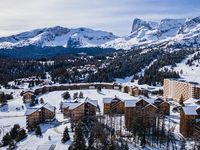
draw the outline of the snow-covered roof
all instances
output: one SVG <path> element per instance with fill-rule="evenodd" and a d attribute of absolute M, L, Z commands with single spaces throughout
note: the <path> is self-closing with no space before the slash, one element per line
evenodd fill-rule
<path fill-rule="evenodd" d="M 136 106 L 136 102 L 138 101 L 135 100 L 125 100 L 125 107 L 135 107 Z"/>
<path fill-rule="evenodd" d="M 25 113 L 26 116 L 31 114 L 38 110 L 38 108 L 28 108 Z"/>
<path fill-rule="evenodd" d="M 51 144 L 47 144 L 43 145 L 39 145 L 37 148 L 37 150 L 51 150 L 55 148 L 55 145 Z"/>
<path fill-rule="evenodd" d="M 88 98 L 82 99 L 84 98 L 79 98 L 75 100 L 77 101 L 73 101 L 65 102 L 62 104 L 62 108 L 69 108 L 67 109 L 72 110 L 76 108 L 85 103 L 89 103 L 94 106 L 97 107 L 98 105 L 98 101 L 97 100 L 93 100 L 87 97 Z"/>
<path fill-rule="evenodd" d="M 158 109 L 155 105 L 151 104 L 146 105 L 144 108 L 147 107 L 152 106 L 157 109 Z"/>
<path fill-rule="evenodd" d="M 25 115 L 29 115 L 42 108 L 45 108 L 52 112 L 54 112 L 55 109 L 56 108 L 48 103 L 46 103 L 44 104 L 36 105 L 36 106 L 28 108 L 27 109 L 25 113 Z"/>
<path fill-rule="evenodd" d="M 139 96 L 138 98 L 139 100 L 137 101 L 143 100 L 149 103 L 149 104 L 153 104 L 155 101 L 155 99 L 153 98 L 148 98 L 143 96 Z"/>
<path fill-rule="evenodd" d="M 161 98 L 158 98 L 153 101 L 155 102 L 160 102 L 161 103 L 165 101 Z"/>
<path fill-rule="evenodd" d="M 82 102 L 76 102 L 78 103 L 74 102 L 65 102 L 67 103 L 63 103 L 62 108 L 69 108 L 67 109 L 72 110 L 78 107 L 84 103 Z"/>
<path fill-rule="evenodd" d="M 185 106 L 197 106 L 198 107 L 199 106 L 200 108 L 200 105 L 196 103 L 199 102 L 200 102 L 200 99 L 191 98 L 189 99 L 184 102 Z"/>
<path fill-rule="evenodd" d="M 96 107 L 98 106 L 98 101 L 97 100 L 93 100 L 88 98 L 86 98 L 85 102 L 87 102 Z"/>
<path fill-rule="evenodd" d="M 196 118 L 195 122 L 196 120 L 196 123 L 199 123 L 200 122 L 200 118 Z"/>
<path fill-rule="evenodd" d="M 103 103 L 109 104 L 109 102 L 110 104 L 113 98 L 103 98 Z"/>
<path fill-rule="evenodd" d="M 42 106 L 45 108 L 49 110 L 50 111 L 54 112 L 55 109 L 56 108 L 48 103 L 46 103 Z"/>
<path fill-rule="evenodd" d="M 196 112 L 197 107 L 195 106 L 185 106 L 187 107 L 183 107 L 183 110 L 186 115 L 198 115 L 197 110 Z"/>
<path fill-rule="evenodd" d="M 25 91 L 23 95 L 28 93 L 34 95 L 34 92 L 29 90 L 27 91 Z"/>

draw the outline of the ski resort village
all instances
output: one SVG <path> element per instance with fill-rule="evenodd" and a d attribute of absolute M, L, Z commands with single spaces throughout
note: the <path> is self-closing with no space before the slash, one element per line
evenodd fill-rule
<path fill-rule="evenodd" d="M 157 86 L 140 85 L 132 83 L 91 83 L 69 84 L 54 84 L 50 81 L 45 81 L 36 86 L 29 88 L 28 84 L 36 82 L 35 77 L 32 78 L 20 80 L 21 84 L 14 84 L 17 82 L 10 82 L 13 88 L 1 88 L 0 125 L 1 150 L 15 148 L 22 150 L 56 150 L 69 149 L 74 146 L 79 150 L 90 148 L 94 146 L 100 149 L 112 147 L 113 142 L 117 142 L 122 149 L 141 149 L 143 148 L 151 150 L 158 149 L 192 149 L 199 146 L 200 142 L 200 85 L 190 82 L 174 79 L 165 79 L 163 87 Z"/>
<path fill-rule="evenodd" d="M 200 14 L 200 0 L 64 0 L 1 0 L 0 11 L 0 150 L 200 150 Z"/>

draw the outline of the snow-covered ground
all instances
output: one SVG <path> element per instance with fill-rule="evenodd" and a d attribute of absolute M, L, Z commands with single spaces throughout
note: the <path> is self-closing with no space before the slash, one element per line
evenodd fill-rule
<path fill-rule="evenodd" d="M 60 150 L 67 149 L 71 143 L 73 138 L 73 133 L 71 132 L 70 125 L 67 119 L 64 119 L 62 114 L 60 112 L 59 107 L 61 101 L 66 101 L 62 98 L 62 94 L 66 91 L 54 91 L 38 96 L 38 99 L 43 98 L 45 102 L 49 103 L 57 108 L 56 117 L 56 121 L 50 123 L 40 124 L 43 133 L 43 137 L 37 137 L 34 133 L 29 133 L 27 138 L 17 144 L 19 150 L 36 150 L 38 146 L 43 146 L 54 145 L 56 150 Z M 26 110 L 26 106 L 23 104 L 22 97 L 16 97 L 14 99 L 9 101 L 8 106 L 0 107 L 0 141 L 4 135 L 11 130 L 14 124 L 19 124 L 21 127 L 26 128 L 26 118 L 24 114 Z M 83 92 L 84 97 L 88 97 L 95 100 L 98 100 L 98 104 L 100 108 L 101 112 L 103 112 L 103 98 L 109 97 L 113 97 L 117 96 L 125 100 L 136 99 L 136 97 L 131 96 L 126 93 L 123 93 L 117 90 L 113 90 L 103 89 L 100 93 L 95 89 L 90 89 L 86 90 L 73 90 L 69 91 L 72 98 L 74 93 L 79 92 L 77 93 Z M 174 101 L 170 101 L 171 107 L 170 111 L 171 115 L 166 118 L 166 125 L 171 124 L 169 127 L 174 127 L 174 132 L 176 139 L 181 138 L 181 135 L 179 133 L 179 125 L 180 117 L 178 112 L 172 112 L 173 107 L 180 105 Z M 120 130 L 120 127 L 123 127 L 122 131 L 125 132 L 124 127 L 124 117 L 115 117 L 115 123 L 111 126 L 115 127 L 116 131 Z M 61 140 L 64 129 L 68 125 L 71 140 L 64 144 L 61 143 Z M 130 148 L 137 149 L 133 144 L 129 143 Z M 187 147 L 191 147 L 191 143 L 187 143 Z M 0 148 L 0 150 L 4 150 L 6 148 Z M 148 147 L 150 150 L 155 148 Z M 15 93 L 18 95 L 19 91 Z"/>
<path fill-rule="evenodd" d="M 193 58 L 196 53 L 197 55 L 197 52 L 195 53 L 191 55 L 190 55 L 180 63 L 177 64 L 176 67 L 172 68 L 172 66 L 166 66 L 160 69 L 161 70 L 165 68 L 170 69 L 168 70 L 172 70 L 172 69 L 177 72 L 179 72 L 179 73 L 181 77 L 182 78 L 187 81 L 192 82 L 196 82 L 200 83 L 200 62 L 198 62 L 198 60 L 193 62 L 193 65 L 192 66 L 186 65 L 186 62 L 192 58 L 192 56 Z"/>
<path fill-rule="evenodd" d="M 57 121 L 50 123 L 42 124 L 40 125 L 43 133 L 43 137 L 38 137 L 33 133 L 29 133 L 27 138 L 16 145 L 18 145 L 18 149 L 23 150 L 36 150 L 38 146 L 43 146 L 52 144 L 56 146 L 54 150 L 59 150 L 68 149 L 68 148 L 72 141 L 71 140 L 65 144 L 62 144 L 61 141 L 62 135 L 65 127 L 68 126 L 69 128 L 69 132 L 71 139 L 73 138 L 73 134 L 70 130 L 70 125 L 66 119 L 63 119 L 63 116 L 59 111 L 60 102 L 63 101 L 62 94 L 66 91 L 56 91 L 48 93 L 38 96 L 38 98 L 43 98 L 45 102 L 47 102 L 56 107 L 57 109 L 56 117 Z M 2 139 L 3 135 L 10 131 L 14 124 L 19 124 L 21 127 L 26 128 L 26 118 L 24 115 L 26 110 L 26 106 L 23 104 L 22 97 L 19 97 L 9 101 L 7 106 L 0 108 L 0 140 Z M 103 89 L 100 93 L 95 90 L 75 90 L 69 91 L 69 92 L 72 98 L 75 92 L 81 93 L 79 92 L 82 91 L 84 96 L 84 97 L 88 97 L 95 100 L 98 100 L 98 104 L 100 107 L 101 111 L 103 111 L 103 98 L 108 97 L 113 97 L 117 96 L 123 99 L 133 99 L 133 97 L 125 93 L 115 90 L 109 90 Z M 6 148 L 0 148 L 0 150 L 4 150 Z M 51 140 L 49 140 L 49 135 L 51 138 Z"/>
<path fill-rule="evenodd" d="M 119 84 L 124 83 L 131 82 L 132 78 L 133 80 L 133 75 L 128 77 L 122 78 L 116 78 L 115 81 L 117 83 L 121 83 Z"/>
<path fill-rule="evenodd" d="M 103 98 L 105 98 L 109 97 L 114 98 L 116 96 L 123 99 L 132 99 L 135 97 L 128 95 L 130 94 L 119 92 L 121 91 L 114 90 L 110 90 L 104 89 L 103 88 L 101 92 L 97 92 L 97 90 L 93 89 L 95 90 L 73 90 L 69 91 L 70 94 L 72 98 L 74 94 L 74 93 L 79 92 L 77 93 L 83 92 L 83 95 L 86 99 L 86 97 L 90 98 L 94 100 L 98 100 L 98 104 L 101 110 L 102 113 L 103 111 Z M 62 97 L 62 94 L 66 91 L 56 91 L 48 93 L 47 93 L 38 97 L 39 99 L 42 98 L 43 98 L 45 102 L 47 102 L 52 105 L 56 107 L 57 108 L 59 108 L 61 100 L 62 101 L 64 101 Z"/>

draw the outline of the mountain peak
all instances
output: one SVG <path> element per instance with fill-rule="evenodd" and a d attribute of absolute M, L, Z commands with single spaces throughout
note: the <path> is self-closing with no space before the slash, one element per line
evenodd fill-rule
<path fill-rule="evenodd" d="M 187 19 L 185 24 L 186 24 L 187 27 L 191 27 L 195 26 L 200 23 L 200 16 L 198 17 L 197 17 L 189 19 L 190 18 Z"/>
<path fill-rule="evenodd" d="M 131 33 L 133 33 L 133 32 L 138 30 L 142 27 L 145 27 L 149 29 L 151 28 L 148 22 L 145 21 L 141 19 L 137 18 L 136 17 L 133 21 L 132 29 Z"/>

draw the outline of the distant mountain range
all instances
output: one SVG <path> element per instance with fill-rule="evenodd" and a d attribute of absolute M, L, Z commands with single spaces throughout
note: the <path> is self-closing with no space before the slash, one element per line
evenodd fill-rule
<path fill-rule="evenodd" d="M 111 41 L 117 38 L 119 38 L 118 37 L 109 32 L 101 31 L 96 31 L 91 29 L 85 28 L 70 29 L 58 26 L 50 28 L 37 29 L 32 31 L 22 33 L 15 35 L 0 38 L 0 49 L 4 48 L 5 49 L 10 49 L 18 47 L 32 46 L 45 47 L 55 47 L 60 46 L 68 48 L 75 48 L 94 47 L 98 47 L 103 44 L 107 42 Z"/>
<path fill-rule="evenodd" d="M 20 34 L 0 38 L 0 49 L 11 49 L 30 46 L 45 47 L 57 47 L 76 48 L 95 47 L 108 48 L 123 49 L 127 50 L 133 47 L 142 46 L 150 46 L 161 45 L 163 48 L 168 47 L 175 46 L 200 47 L 200 17 L 195 18 L 187 19 L 164 19 L 159 22 L 146 21 L 137 18 L 133 20 L 132 30 L 130 34 L 126 36 L 119 37 L 110 32 L 102 31 L 98 31 L 86 28 L 70 29 L 58 26 L 50 28 L 37 29 L 32 31 L 20 33 Z"/>

